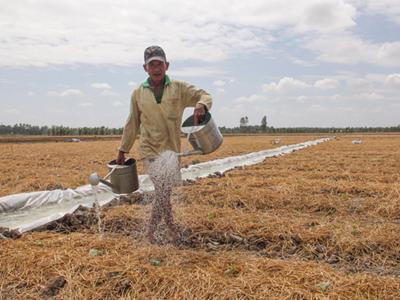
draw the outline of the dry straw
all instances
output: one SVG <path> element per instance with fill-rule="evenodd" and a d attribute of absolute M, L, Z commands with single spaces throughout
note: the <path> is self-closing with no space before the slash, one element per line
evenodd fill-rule
<path fill-rule="evenodd" d="M 400 208 L 400 136 L 365 136 L 361 145 L 352 144 L 353 137 L 343 136 L 336 140 L 281 157 L 270 159 L 256 166 L 233 170 L 221 177 L 205 179 L 182 186 L 173 198 L 175 219 L 179 224 L 180 240 L 176 245 L 160 238 L 157 245 L 149 245 L 144 238 L 144 230 L 149 214 L 149 205 L 140 198 L 129 199 L 134 204 L 124 204 L 102 210 L 104 235 L 97 234 L 96 219 L 93 210 L 81 210 L 48 227 L 46 231 L 28 233 L 15 240 L 0 240 L 0 299 L 285 299 L 400 299 L 400 244 L 398 240 Z M 166 228 L 160 225 L 160 237 Z"/>

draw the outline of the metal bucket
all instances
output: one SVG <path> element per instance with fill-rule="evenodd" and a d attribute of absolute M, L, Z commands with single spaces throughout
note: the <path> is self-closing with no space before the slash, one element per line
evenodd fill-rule
<path fill-rule="evenodd" d="M 108 167 L 110 172 L 110 178 L 112 190 L 114 193 L 121 194 L 125 194 L 135 192 L 139 187 L 136 160 L 132 158 L 128 158 L 123 165 L 118 165 L 115 159 L 108 163 Z"/>
<path fill-rule="evenodd" d="M 200 125 L 194 126 L 194 117 L 193 115 L 187 118 L 183 123 L 181 127 L 182 132 L 188 135 L 188 139 L 194 150 L 198 154 L 207 154 L 215 151 L 221 145 L 223 141 L 223 137 L 211 116 L 212 115 L 207 111 Z M 191 152 L 186 153 L 189 155 L 194 154 L 192 150 Z"/>

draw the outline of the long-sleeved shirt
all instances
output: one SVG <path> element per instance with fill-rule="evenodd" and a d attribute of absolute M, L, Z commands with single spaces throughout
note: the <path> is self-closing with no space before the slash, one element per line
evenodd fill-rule
<path fill-rule="evenodd" d="M 182 121 L 182 116 L 183 112 L 186 107 L 193 107 L 198 103 L 205 105 L 209 111 L 211 109 L 212 99 L 210 95 L 202 89 L 198 89 L 194 86 L 182 81 L 170 80 L 167 75 L 166 77 L 161 103 L 157 103 L 154 94 L 147 81 L 141 84 L 133 93 L 131 98 L 130 113 L 125 125 L 119 150 L 128 153 L 132 147 L 138 134 L 140 134 L 139 141 L 140 145 L 139 150 L 142 158 L 153 158 L 164 151 L 169 150 L 176 152 L 180 152 L 180 128 Z"/>

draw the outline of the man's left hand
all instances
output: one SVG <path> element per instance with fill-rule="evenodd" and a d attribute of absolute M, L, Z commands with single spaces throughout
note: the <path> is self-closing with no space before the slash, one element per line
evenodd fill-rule
<path fill-rule="evenodd" d="M 203 121 L 205 113 L 206 113 L 206 108 L 204 104 L 197 103 L 194 110 L 194 125 L 196 126 L 200 124 Z"/>

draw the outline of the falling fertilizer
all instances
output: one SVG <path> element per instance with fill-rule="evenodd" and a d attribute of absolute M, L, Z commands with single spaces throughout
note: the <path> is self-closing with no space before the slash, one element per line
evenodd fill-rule
<path fill-rule="evenodd" d="M 173 188 L 181 185 L 181 174 L 180 172 L 178 155 L 172 151 L 165 151 L 159 155 L 156 159 L 146 162 L 149 176 L 153 183 L 154 187 L 154 192 L 153 194 L 151 214 L 148 225 L 146 236 L 150 242 L 155 242 L 154 234 L 161 220 L 164 220 L 170 234 L 175 241 L 179 238 L 176 226 L 174 222 L 172 209 L 171 198 Z"/>
<path fill-rule="evenodd" d="M 97 193 L 98 195 L 98 185 L 100 181 L 100 179 L 96 172 L 94 173 L 89 176 L 89 181 L 92 187 L 94 199 L 94 205 L 96 213 L 96 215 L 98 223 L 98 233 L 100 234 L 102 233 L 101 214 L 101 209 L 100 204 L 98 200 Z"/>

